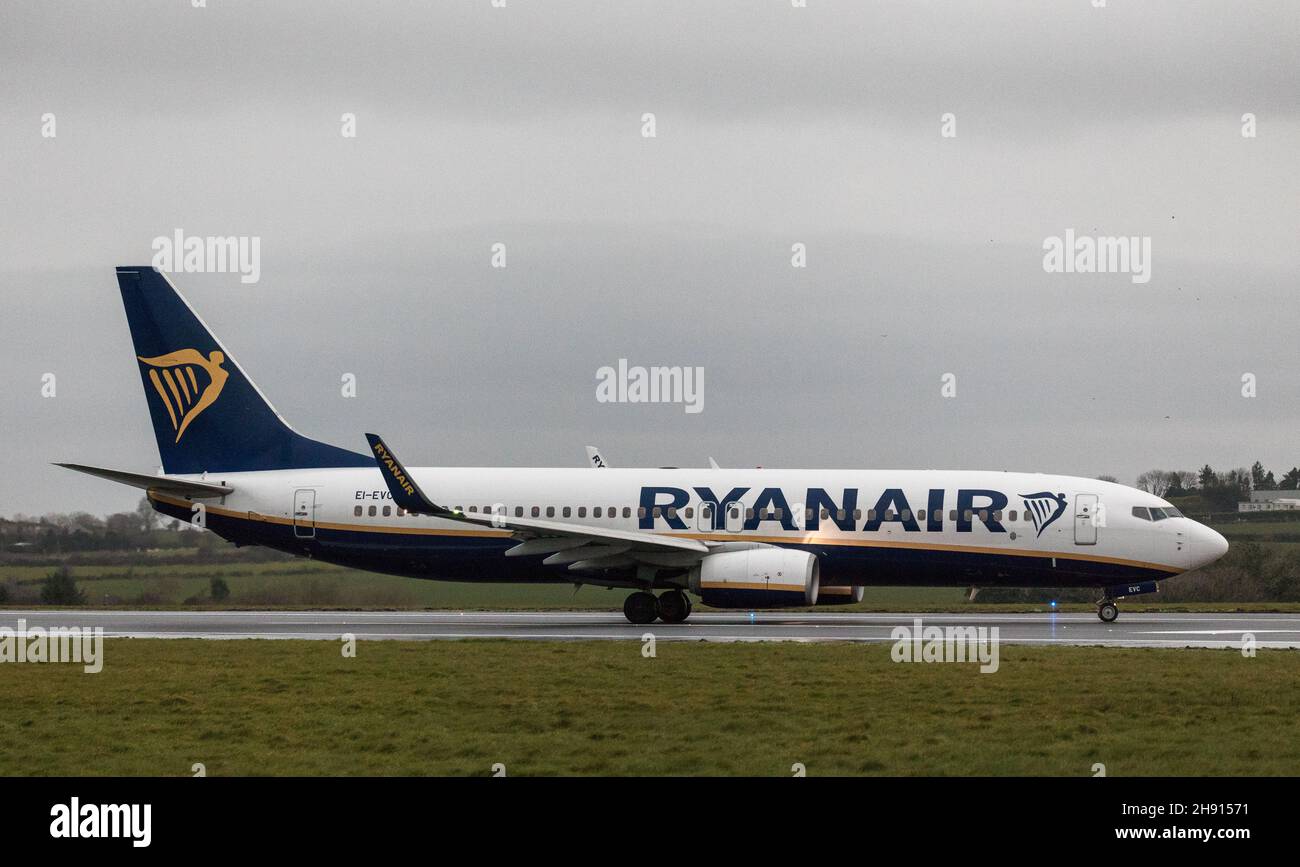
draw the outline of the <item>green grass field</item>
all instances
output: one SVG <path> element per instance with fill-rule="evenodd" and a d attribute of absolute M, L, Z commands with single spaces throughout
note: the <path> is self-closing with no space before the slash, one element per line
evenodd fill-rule
<path fill-rule="evenodd" d="M 656 658 L 643 658 L 639 642 L 544 643 L 497 641 L 361 643 L 356 658 L 343 658 L 335 642 L 277 641 L 109 640 L 102 673 L 85 675 L 77 665 L 0 665 L 0 775 L 188 775 L 193 763 L 204 763 L 209 775 L 485 775 L 500 761 L 511 775 L 788 775 L 797 761 L 812 775 L 1091 775 L 1094 762 L 1105 763 L 1108 775 L 1300 775 L 1300 690 L 1285 688 L 1300 676 L 1300 653 L 1263 651 L 1251 660 L 1231 651 L 1002 647 L 1000 671 L 982 675 L 973 664 L 893 664 L 888 645 L 659 643 Z"/>

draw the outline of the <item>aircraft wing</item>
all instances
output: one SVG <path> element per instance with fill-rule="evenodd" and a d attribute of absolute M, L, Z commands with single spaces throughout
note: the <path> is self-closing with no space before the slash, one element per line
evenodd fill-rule
<path fill-rule="evenodd" d="M 632 552 L 660 552 L 702 556 L 709 553 L 710 547 L 700 541 L 645 532 L 582 525 L 542 519 L 459 512 L 437 504 L 424 494 L 417 483 L 379 436 L 367 433 L 367 438 L 385 481 L 397 505 L 410 512 L 430 515 L 445 519 L 510 530 L 520 535 L 534 539 L 551 538 L 572 540 L 575 544 L 566 544 L 562 547 L 537 545 L 518 553 L 554 553 L 557 557 L 563 549 L 562 560 L 576 562 L 574 554 L 585 545 L 592 545 L 590 561 L 629 554 L 635 559 L 645 561 Z"/>
<path fill-rule="evenodd" d="M 227 485 L 172 476 L 138 473 L 67 463 L 55 463 L 55 465 L 146 490 L 150 489 L 182 496 L 199 497 L 221 497 L 233 492 L 234 488 Z"/>

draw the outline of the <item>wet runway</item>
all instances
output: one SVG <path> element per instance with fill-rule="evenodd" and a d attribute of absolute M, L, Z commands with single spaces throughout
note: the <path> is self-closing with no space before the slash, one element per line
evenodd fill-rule
<path fill-rule="evenodd" d="M 1092 613 L 1046 614 L 963 613 L 959 614 L 865 613 L 730 613 L 696 612 L 686 624 L 631 625 L 619 613 L 553 611 L 531 612 L 358 612 L 204 611 L 182 612 L 66 610 L 0 611 L 0 626 L 16 630 L 22 618 L 28 628 L 62 626 L 103 627 L 105 637 L 160 638 L 337 640 L 346 632 L 361 640 L 413 640 L 499 638 L 531 640 L 640 640 L 645 633 L 653 633 L 657 640 L 700 641 L 890 642 L 893 629 L 921 619 L 922 625 L 997 628 L 1000 642 L 1033 645 L 1240 648 L 1245 635 L 1252 635 L 1257 648 L 1300 648 L 1300 614 L 1122 613 L 1118 621 L 1105 625 Z"/>

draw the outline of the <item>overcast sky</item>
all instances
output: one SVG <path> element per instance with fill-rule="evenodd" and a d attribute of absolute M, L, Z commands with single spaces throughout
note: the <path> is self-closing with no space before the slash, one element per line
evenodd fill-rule
<path fill-rule="evenodd" d="M 7 2 L 0 31 L 0 437 L 0 514 L 132 508 L 139 493 L 48 466 L 57 459 L 153 472 L 159 462 L 112 267 L 147 263 L 160 234 L 260 236 L 261 282 L 245 286 L 235 274 L 175 275 L 174 280 L 280 411 L 304 433 L 362 451 L 365 430 L 381 432 L 411 465 L 582 465 L 591 442 L 615 465 L 729 465 L 1011 469 L 1133 478 L 1145 468 L 1300 464 L 1300 5 L 1293 2 L 919 2 L 613 2 L 283 2 Z M 703 366 L 705 408 L 597 403 L 596 370 L 622 358 L 641 365 Z M 1151 276 L 1045 273 L 1043 241 L 1066 233 L 1151 237 Z M 491 245 L 506 243 L 507 268 L 491 268 Z M 356 374 L 358 397 L 341 397 L 342 374 Z M 807 245 L 807 268 L 791 267 L 793 243 Z M 1256 374 L 1258 397 L 1242 397 L 1242 374 Z M 41 397 L 43 373 L 56 374 L 57 397 Z M 943 374 L 956 375 L 956 397 L 940 396 Z M 356 114 L 356 137 L 341 135 L 342 114 Z M 44 114 L 55 114 L 57 137 L 41 136 Z M 956 137 L 941 136 L 943 114 L 955 115 Z M 1256 137 L 1242 136 L 1244 113 L 1256 115 Z M 644 113 L 655 113 L 656 137 L 643 137 Z"/>

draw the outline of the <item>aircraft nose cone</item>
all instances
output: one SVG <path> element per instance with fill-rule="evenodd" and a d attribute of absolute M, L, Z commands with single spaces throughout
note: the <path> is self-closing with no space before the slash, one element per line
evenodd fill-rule
<path fill-rule="evenodd" d="M 1199 524 L 1194 553 L 1199 561 L 1198 565 L 1203 566 L 1215 562 L 1226 554 L 1229 548 L 1229 544 L 1223 535 L 1213 529 Z"/>

